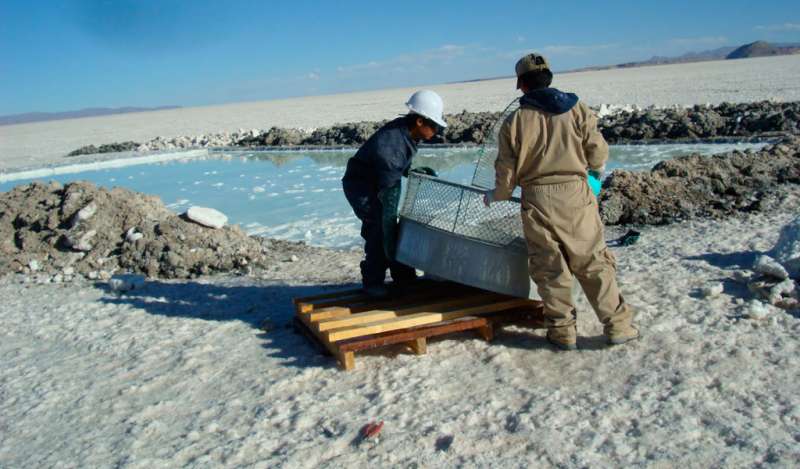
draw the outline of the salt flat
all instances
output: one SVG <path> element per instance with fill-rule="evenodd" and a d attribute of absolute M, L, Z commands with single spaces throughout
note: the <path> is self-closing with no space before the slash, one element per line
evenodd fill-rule
<path fill-rule="evenodd" d="M 797 216 L 800 200 L 795 187 L 780 210 L 721 220 L 702 220 L 645 229 L 638 245 L 616 249 L 621 289 L 636 312 L 643 339 L 625 346 L 605 348 L 601 328 L 583 296 L 578 304 L 579 351 L 559 354 L 549 346 L 541 333 L 513 328 L 488 344 L 469 333 L 430 342 L 427 356 L 404 355 L 399 349 L 364 354 L 350 374 L 337 370 L 332 359 L 317 355 L 304 338 L 291 332 L 292 297 L 316 293 L 324 283 L 357 281 L 360 252 L 332 251 L 302 254 L 298 262 L 278 263 L 266 278 L 225 276 L 188 281 L 151 281 L 142 289 L 119 295 L 102 283 L 23 285 L 12 275 L 0 279 L 0 467 L 610 467 L 798 467 L 800 423 L 799 369 L 796 364 L 800 318 L 756 300 L 732 275 L 776 242 L 778 227 Z M 386 421 L 379 444 L 351 445 L 362 425 L 371 420 Z M 724 293 L 705 298 L 696 291 L 721 281 Z M 264 317 L 271 322 L 267 334 L 257 327 Z"/>
<path fill-rule="evenodd" d="M 0 170 L 58 162 L 67 153 L 82 146 L 131 140 L 141 142 L 160 136 L 169 137 L 277 126 L 309 129 L 344 122 L 386 119 L 407 111 L 403 104 L 416 87 L 345 94 L 243 103 L 35 123 L 0 127 Z M 800 101 L 800 55 L 558 74 L 554 83 L 556 87 L 575 92 L 591 105 L 610 104 L 649 106 L 685 105 L 727 102 L 747 102 L 772 99 L 783 101 Z M 430 86 L 444 97 L 447 112 L 500 110 L 517 94 L 513 78 Z"/>
<path fill-rule="evenodd" d="M 290 329 L 293 297 L 321 292 L 324 285 L 357 282 L 360 251 L 309 250 L 293 262 L 280 262 L 259 275 L 206 277 L 188 281 L 148 281 L 143 289 L 119 294 L 105 283 L 79 279 L 73 282 L 37 284 L 9 274 L 0 279 L 0 467 L 498 467 L 799 467 L 800 413 L 797 316 L 754 299 L 737 273 L 748 270 L 756 256 L 774 246 L 779 228 L 800 213 L 800 189 L 787 184 L 783 203 L 773 211 L 643 228 L 641 240 L 634 246 L 614 248 L 622 292 L 635 310 L 643 339 L 624 346 L 605 348 L 601 328 L 584 297 L 579 300 L 579 352 L 556 353 L 539 332 L 512 328 L 489 345 L 467 333 L 430 342 L 426 357 L 392 351 L 363 354 L 354 373 L 342 373 Z M 59 161 L 64 152 L 84 144 L 276 125 L 309 128 L 344 121 L 386 118 L 403 111 L 406 89 L 0 127 L 0 169 Z M 556 84 L 584 95 L 591 104 L 680 104 L 767 99 L 799 100 L 800 56 L 566 74 Z M 512 79 L 432 87 L 443 94 L 450 110 L 497 110 L 515 95 Z M 361 426 L 372 419 L 387 422 L 377 444 L 351 445 Z M 698 292 L 721 283 L 722 293 L 706 296 Z M 260 330 L 261 320 L 268 319 L 268 332 Z"/>

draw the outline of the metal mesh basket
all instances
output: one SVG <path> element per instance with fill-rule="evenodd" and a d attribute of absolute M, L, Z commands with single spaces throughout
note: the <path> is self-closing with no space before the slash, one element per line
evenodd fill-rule
<path fill-rule="evenodd" d="M 401 217 L 459 236 L 499 246 L 520 246 L 523 236 L 520 214 L 519 199 L 515 198 L 509 201 L 496 202 L 487 208 L 483 203 L 484 190 L 480 188 L 456 183 L 418 174 L 410 174 L 408 181 L 407 191 L 401 212 Z"/>
<path fill-rule="evenodd" d="M 494 188 L 495 180 L 495 170 L 494 165 L 497 157 L 498 149 L 497 141 L 500 128 L 507 117 L 519 108 L 519 98 L 512 101 L 501 114 L 499 118 L 495 123 L 488 138 L 479 150 L 479 155 L 472 181 L 472 185 L 478 187 L 486 189 L 490 189 Z"/>

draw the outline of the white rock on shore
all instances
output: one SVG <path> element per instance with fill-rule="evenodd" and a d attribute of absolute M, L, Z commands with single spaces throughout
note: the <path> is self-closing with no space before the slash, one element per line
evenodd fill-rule
<path fill-rule="evenodd" d="M 96 213 L 97 209 L 97 205 L 93 202 L 87 205 L 77 212 L 72 222 L 72 225 L 75 226 L 81 222 L 89 219 Z"/>
<path fill-rule="evenodd" d="M 71 235 L 67 238 L 67 242 L 72 249 L 77 251 L 86 252 L 93 250 L 93 246 L 90 242 L 97 234 L 97 230 L 90 230 L 86 232 L 78 235 L 74 237 Z"/>
<path fill-rule="evenodd" d="M 224 214 L 212 208 L 193 206 L 187 210 L 186 215 L 189 219 L 201 225 L 216 229 L 222 228 L 227 223 L 228 219 Z"/>
<path fill-rule="evenodd" d="M 130 243 L 134 243 L 145 236 L 142 233 L 138 232 L 136 227 L 134 227 L 129 229 L 126 233 L 126 241 Z"/>

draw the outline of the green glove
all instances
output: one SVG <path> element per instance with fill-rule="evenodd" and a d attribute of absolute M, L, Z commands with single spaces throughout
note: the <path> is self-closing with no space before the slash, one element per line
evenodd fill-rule
<path fill-rule="evenodd" d="M 401 184 L 399 183 L 378 193 L 378 197 L 382 205 L 382 214 L 383 244 L 384 252 L 388 260 L 394 260 L 396 252 L 397 228 L 397 220 L 401 191 Z"/>
<path fill-rule="evenodd" d="M 605 165 L 604 165 L 599 168 L 595 169 L 590 169 L 587 171 L 589 175 L 602 182 L 605 176 Z"/>
<path fill-rule="evenodd" d="M 420 173 L 418 174 L 423 174 L 434 177 L 438 177 L 438 176 L 437 172 L 433 169 L 429 167 L 418 167 L 412 169 L 411 172 Z"/>

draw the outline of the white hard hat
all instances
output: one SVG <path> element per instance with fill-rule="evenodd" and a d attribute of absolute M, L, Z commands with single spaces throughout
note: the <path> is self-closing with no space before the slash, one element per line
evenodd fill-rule
<path fill-rule="evenodd" d="M 409 110 L 433 121 L 442 127 L 448 127 L 443 117 L 443 100 L 436 92 L 429 90 L 420 90 L 411 95 L 406 104 Z"/>

